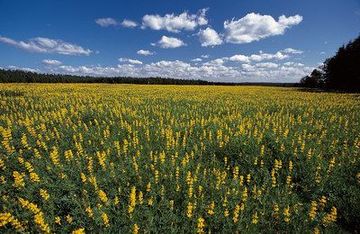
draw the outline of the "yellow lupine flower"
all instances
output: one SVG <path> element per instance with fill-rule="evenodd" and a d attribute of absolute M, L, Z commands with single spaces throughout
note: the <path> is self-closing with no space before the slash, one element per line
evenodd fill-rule
<path fill-rule="evenodd" d="M 132 233 L 134 234 L 138 234 L 140 229 L 137 224 L 134 224 L 132 229 Z"/>
<path fill-rule="evenodd" d="M 72 234 L 85 234 L 86 233 L 84 228 L 79 228 L 77 229 L 72 231 Z"/>
<path fill-rule="evenodd" d="M 197 221 L 197 233 L 202 234 L 206 232 L 204 230 L 205 226 L 205 220 L 201 217 L 199 217 Z"/>
<path fill-rule="evenodd" d="M 48 190 L 42 189 L 41 188 L 39 192 L 41 197 L 46 201 L 48 200 L 50 196 L 47 191 Z"/>
<path fill-rule="evenodd" d="M 134 185 L 131 189 L 131 191 L 129 197 L 128 213 L 131 215 L 134 211 L 136 204 L 136 188 Z"/>
<path fill-rule="evenodd" d="M 24 175 L 24 173 L 20 173 L 17 171 L 13 171 L 14 185 L 13 183 L 14 187 L 20 188 L 25 186 Z"/>
<path fill-rule="evenodd" d="M 105 227 L 109 227 L 110 226 L 109 221 L 108 215 L 104 212 L 102 212 L 101 216 L 103 223 L 105 226 Z"/>
<path fill-rule="evenodd" d="M 107 203 L 108 201 L 107 195 L 106 194 L 103 190 L 99 190 L 98 194 L 99 198 L 103 203 Z"/>

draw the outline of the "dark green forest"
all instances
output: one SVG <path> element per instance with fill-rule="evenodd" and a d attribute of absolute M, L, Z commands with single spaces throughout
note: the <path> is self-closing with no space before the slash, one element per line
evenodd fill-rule
<path fill-rule="evenodd" d="M 297 85 L 294 83 L 237 83 L 215 82 L 206 81 L 198 79 L 196 80 L 183 79 L 179 79 L 156 77 L 141 78 L 129 77 L 103 77 L 81 76 L 58 74 L 44 74 L 26 71 L 18 70 L 8 70 L 0 69 L 0 83 L 104 83 L 117 84 L 155 84 L 178 85 L 224 85 L 228 86 L 237 85 L 252 85 L 271 86 L 292 87 Z"/>

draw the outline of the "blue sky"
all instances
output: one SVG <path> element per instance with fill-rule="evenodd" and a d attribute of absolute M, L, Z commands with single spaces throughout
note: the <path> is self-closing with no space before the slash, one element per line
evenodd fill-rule
<path fill-rule="evenodd" d="M 42 72 L 102 76 L 156 76 L 217 81 L 244 81 L 295 82 L 337 51 L 338 47 L 359 35 L 360 29 L 360 0 L 326 0 L 309 1 L 270 0 L 174 1 L 108 1 L 40 0 L 34 1 L 0 0 L 0 61 L 1 68 L 32 70 Z"/>

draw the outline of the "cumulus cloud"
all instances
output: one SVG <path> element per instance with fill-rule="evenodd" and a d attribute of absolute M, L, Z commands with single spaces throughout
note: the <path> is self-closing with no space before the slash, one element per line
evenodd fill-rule
<path fill-rule="evenodd" d="M 124 19 L 121 23 L 121 24 L 123 27 L 132 28 L 137 27 L 138 24 L 134 21 L 126 19 Z"/>
<path fill-rule="evenodd" d="M 206 59 L 210 57 L 209 55 L 205 54 L 203 55 L 202 55 L 199 57 Z"/>
<path fill-rule="evenodd" d="M 67 66 L 63 65 L 55 67 L 50 71 L 58 73 L 84 75 L 99 76 L 123 76 L 146 77 L 168 77 L 186 79 L 200 79 L 212 81 L 235 82 L 297 82 L 302 77 L 309 73 L 314 68 L 305 66 L 286 66 L 274 63 L 266 63 L 244 64 L 240 66 L 229 66 L 222 62 L 222 59 L 216 59 L 211 62 L 202 64 L 193 64 L 178 60 L 169 61 L 163 60 L 147 64 L 136 65 L 130 64 L 120 64 L 116 66 Z"/>
<path fill-rule="evenodd" d="M 287 48 L 281 51 L 281 52 L 289 54 L 302 54 L 303 52 L 303 51 L 291 48 Z"/>
<path fill-rule="evenodd" d="M 143 16 L 142 23 L 142 28 L 149 28 L 155 30 L 166 30 L 170 32 L 178 33 L 182 30 L 186 30 L 190 31 L 194 30 L 194 29 L 199 26 L 205 25 L 209 22 L 206 18 L 206 13 L 207 9 L 202 9 L 196 14 L 189 14 L 188 12 L 184 12 L 178 15 L 173 14 L 166 14 L 163 16 L 157 15 L 159 14 L 153 15 L 147 15 Z"/>
<path fill-rule="evenodd" d="M 43 62 L 42 63 L 46 65 L 57 66 L 61 65 L 62 63 L 62 62 L 58 60 L 45 59 L 41 61 Z"/>
<path fill-rule="evenodd" d="M 139 50 L 138 49 L 137 54 L 145 56 L 153 55 L 154 53 L 154 52 L 147 50 L 141 50 L 143 49 Z"/>
<path fill-rule="evenodd" d="M 272 36 L 284 34 L 286 29 L 298 24 L 303 20 L 303 17 L 299 15 L 291 16 L 287 17 L 283 15 L 279 17 L 277 22 L 271 15 L 263 15 L 255 13 L 250 13 L 240 19 L 236 20 L 234 19 L 225 21 L 224 24 L 225 34 L 225 38 L 226 42 L 238 44 L 248 43 L 262 39 Z"/>
<path fill-rule="evenodd" d="M 135 59 L 123 58 L 119 58 L 119 62 L 126 63 L 128 63 L 138 65 L 144 64 L 140 61 Z"/>
<path fill-rule="evenodd" d="M 95 20 L 96 23 L 102 27 L 116 26 L 118 24 L 116 20 L 112 18 L 108 18 L 110 17 L 106 18 L 99 18 Z"/>
<path fill-rule="evenodd" d="M 203 47 L 220 45 L 224 42 L 223 41 L 219 34 L 213 29 L 209 27 L 205 28 L 207 29 L 201 30 L 200 30 L 198 34 L 200 42 Z"/>
<path fill-rule="evenodd" d="M 156 43 L 152 43 L 153 46 L 157 46 L 156 45 L 162 48 L 176 48 L 184 46 L 186 46 L 186 43 L 185 43 L 181 40 L 177 38 L 172 37 L 162 36 L 160 40 Z"/>
<path fill-rule="evenodd" d="M 190 60 L 193 62 L 201 62 L 202 60 L 202 58 L 196 58 L 194 59 Z"/>
<path fill-rule="evenodd" d="M 19 48 L 30 52 L 45 53 L 54 53 L 66 55 L 89 55 L 93 52 L 89 49 L 86 49 L 80 46 L 73 44 L 57 39 L 52 39 L 41 37 L 34 38 L 27 41 L 17 41 L 10 38 L 0 36 L 0 42 Z"/>
<path fill-rule="evenodd" d="M 253 54 L 248 56 L 240 54 L 234 55 L 228 58 L 229 61 L 239 62 L 241 63 L 260 62 L 266 60 L 282 60 L 287 59 L 292 55 L 301 54 L 302 52 L 301 50 L 297 50 L 292 48 L 286 48 L 288 49 L 281 50 L 273 54 L 269 53 L 265 53 L 261 51 L 257 54 Z"/>

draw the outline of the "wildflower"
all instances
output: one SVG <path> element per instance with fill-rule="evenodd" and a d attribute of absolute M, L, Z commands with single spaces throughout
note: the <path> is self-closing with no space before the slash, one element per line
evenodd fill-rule
<path fill-rule="evenodd" d="M 143 204 L 143 193 L 140 191 L 139 190 L 138 197 L 138 202 L 139 204 Z"/>
<path fill-rule="evenodd" d="M 99 198 L 103 203 L 107 203 L 108 201 L 107 195 L 106 194 L 103 190 L 99 190 L 98 194 Z"/>
<path fill-rule="evenodd" d="M 66 217 L 66 221 L 70 224 L 72 223 L 73 219 L 73 218 L 69 213 Z"/>
<path fill-rule="evenodd" d="M 257 212 L 255 212 L 252 216 L 252 224 L 257 224 L 258 222 L 259 221 Z"/>
<path fill-rule="evenodd" d="M 214 216 L 215 211 L 214 213 L 215 205 L 214 201 L 213 201 L 209 204 L 208 208 L 207 213 L 212 216 L 213 214 Z"/>
<path fill-rule="evenodd" d="M 40 182 L 40 179 L 37 173 L 33 172 L 31 172 L 30 175 L 30 180 L 33 182 Z"/>
<path fill-rule="evenodd" d="M 279 214 L 279 210 L 280 210 L 278 205 L 276 202 L 273 207 L 273 216 L 274 218 L 278 218 Z"/>
<path fill-rule="evenodd" d="M 287 223 L 291 222 L 290 221 L 290 209 L 288 205 L 284 210 L 283 214 L 284 216 L 284 221 Z"/>
<path fill-rule="evenodd" d="M 240 205 L 238 203 L 235 207 L 233 215 L 233 222 L 236 223 L 238 222 L 240 209 Z"/>
<path fill-rule="evenodd" d="M 71 149 L 67 150 L 66 150 L 64 154 L 66 160 L 69 161 L 73 158 L 73 154 L 71 150 Z"/>
<path fill-rule="evenodd" d="M 104 212 L 102 212 L 101 216 L 103 223 L 105 226 L 105 227 L 109 227 L 110 226 L 109 221 L 108 215 Z"/>
<path fill-rule="evenodd" d="M 10 223 L 10 225 L 14 228 L 19 232 L 24 232 L 24 225 L 10 213 L 8 212 L 4 213 L 0 213 L 0 228 Z"/>
<path fill-rule="evenodd" d="M 136 188 L 134 185 L 131 189 L 131 191 L 129 197 L 128 213 L 131 215 L 133 212 L 135 208 L 136 202 Z"/>
<path fill-rule="evenodd" d="M 330 213 L 326 214 L 323 219 L 323 222 L 325 226 L 327 226 L 332 223 L 336 222 L 337 218 L 337 211 L 336 207 L 332 207 Z"/>
<path fill-rule="evenodd" d="M 138 233 L 140 229 L 137 224 L 134 224 L 133 226 L 132 233 L 134 234 L 138 234 Z"/>
<path fill-rule="evenodd" d="M 53 163 L 55 166 L 59 166 L 60 164 L 59 158 L 59 154 L 57 148 L 55 147 L 53 147 L 51 152 L 50 153 L 50 158 Z"/>
<path fill-rule="evenodd" d="M 55 219 L 55 223 L 59 225 L 61 225 L 61 218 L 58 216 L 56 216 Z"/>
<path fill-rule="evenodd" d="M 317 205 L 316 201 L 312 201 L 311 204 L 309 214 L 310 221 L 313 221 L 314 220 L 317 213 Z"/>
<path fill-rule="evenodd" d="M 13 183 L 14 187 L 20 188 L 25 186 L 24 177 L 24 173 L 20 173 L 17 171 L 13 171 L 14 185 Z"/>
<path fill-rule="evenodd" d="M 205 224 L 205 220 L 201 217 L 199 217 L 197 221 L 197 233 L 202 234 L 206 232 L 204 232 Z"/>
<path fill-rule="evenodd" d="M 48 200 L 50 196 L 49 195 L 47 191 L 48 190 L 42 189 L 41 188 L 39 192 L 41 197 L 46 201 Z"/>
<path fill-rule="evenodd" d="M 77 229 L 72 231 L 72 234 L 85 234 L 85 229 L 83 228 L 79 228 Z"/>
<path fill-rule="evenodd" d="M 85 174 L 81 172 L 80 176 L 83 183 L 86 183 L 87 179 Z"/>
<path fill-rule="evenodd" d="M 92 218 L 94 216 L 93 211 L 91 207 L 87 207 L 86 210 L 85 210 L 89 217 L 90 218 Z"/>
<path fill-rule="evenodd" d="M 191 218 L 193 215 L 193 210 L 194 208 L 193 203 L 189 202 L 188 202 L 186 215 L 187 215 L 188 218 Z"/>

